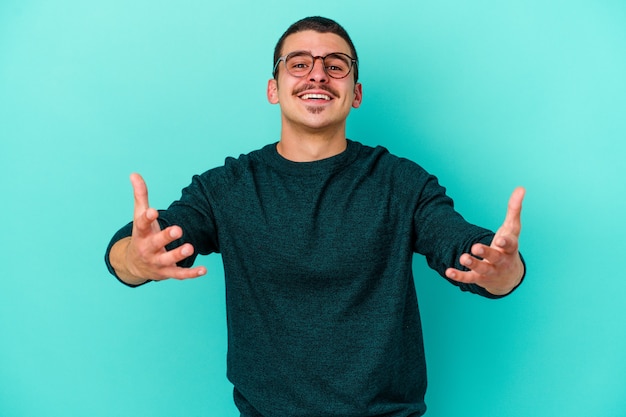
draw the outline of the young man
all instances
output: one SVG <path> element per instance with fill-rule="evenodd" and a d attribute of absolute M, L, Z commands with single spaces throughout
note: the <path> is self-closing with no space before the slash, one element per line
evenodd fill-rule
<path fill-rule="evenodd" d="M 159 212 L 149 207 L 146 184 L 137 173 L 131 176 L 135 199 L 134 221 L 115 234 L 105 256 L 109 270 L 127 285 L 136 286 L 151 280 L 196 278 L 207 273 L 205 267 L 191 267 L 197 254 L 222 253 L 225 272 L 228 319 L 228 377 L 233 384 L 235 402 L 243 416 L 392 416 L 396 417 L 419 416 L 425 412 L 426 373 L 421 328 L 412 273 L 413 253 L 425 254 L 430 266 L 463 290 L 491 298 L 507 295 L 520 284 L 526 271 L 518 251 L 521 205 L 524 193 L 522 188 L 514 190 L 503 226 L 495 233 L 466 222 L 453 208 L 453 204 L 435 178 L 411 161 L 393 156 L 382 147 L 372 148 L 346 138 L 346 119 L 351 109 L 361 105 L 362 87 L 358 80 L 357 53 L 346 31 L 334 21 L 314 16 L 294 23 L 276 45 L 274 76 L 268 83 L 267 99 L 281 108 L 281 141 L 235 159 L 227 158 L 225 165 L 198 175 L 167 210 Z"/>

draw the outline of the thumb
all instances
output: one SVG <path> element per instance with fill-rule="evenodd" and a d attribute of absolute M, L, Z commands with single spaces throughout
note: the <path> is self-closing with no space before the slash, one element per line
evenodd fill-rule
<path fill-rule="evenodd" d="M 133 189 L 135 218 L 145 212 L 149 208 L 148 193 L 146 184 L 144 180 L 141 175 L 137 173 L 132 173 L 130 179 Z"/>
<path fill-rule="evenodd" d="M 509 200 L 508 205 L 506 216 L 503 224 L 502 228 L 507 230 L 509 234 L 510 233 L 519 236 L 521 229 L 521 216 L 522 204 L 525 194 L 525 189 L 522 187 L 517 187 L 513 192 Z"/>

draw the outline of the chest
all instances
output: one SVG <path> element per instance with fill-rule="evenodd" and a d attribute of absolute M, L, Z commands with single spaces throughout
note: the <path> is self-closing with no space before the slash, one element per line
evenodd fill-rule
<path fill-rule="evenodd" d="M 243 267 L 248 276 L 263 276 L 281 281 L 312 281 L 325 285 L 338 285 L 343 280 L 353 281 L 356 276 L 370 275 L 385 267 L 391 257 L 410 252 L 411 226 L 411 211 L 375 177 L 344 174 L 304 179 L 275 176 L 261 180 L 251 177 L 221 202 L 218 212 L 219 237 L 225 262 L 232 260 Z"/>

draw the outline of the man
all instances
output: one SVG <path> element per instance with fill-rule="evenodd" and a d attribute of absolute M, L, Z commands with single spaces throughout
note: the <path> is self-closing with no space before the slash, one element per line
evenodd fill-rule
<path fill-rule="evenodd" d="M 412 257 L 415 252 L 425 255 L 430 266 L 463 290 L 494 298 L 507 295 L 519 285 L 526 271 L 518 249 L 521 207 L 524 191 L 514 190 L 503 226 L 495 233 L 468 223 L 453 209 L 453 204 L 435 178 L 413 162 L 389 154 L 383 147 L 371 148 L 345 138 L 346 119 L 351 109 L 361 105 L 362 87 L 358 80 L 358 61 L 355 49 L 346 31 L 332 20 L 313 16 L 294 23 L 280 39 L 274 53 L 274 78 L 267 83 L 268 102 L 281 105 L 281 141 L 235 159 L 227 158 L 225 165 L 198 175 L 167 210 L 159 212 L 149 207 L 146 184 L 138 174 L 131 175 L 135 199 L 134 222 L 121 229 L 112 239 L 106 257 L 110 271 L 127 285 L 136 286 L 151 280 L 196 278 L 207 273 L 203 266 L 191 267 L 197 254 L 222 253 L 225 272 L 228 320 L 228 376 L 234 387 L 234 400 L 242 416 L 361 416 L 421 416 L 425 411 L 426 374 L 421 327 L 412 273 Z"/>

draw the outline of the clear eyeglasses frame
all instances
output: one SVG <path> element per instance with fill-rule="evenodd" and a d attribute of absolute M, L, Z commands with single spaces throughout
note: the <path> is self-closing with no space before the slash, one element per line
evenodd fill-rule
<path fill-rule="evenodd" d="M 321 58 L 323 65 L 323 69 L 328 76 L 335 79 L 341 79 L 347 77 L 351 72 L 353 67 L 357 65 L 357 60 L 344 53 L 337 52 L 329 54 L 325 56 L 314 56 L 310 53 L 306 51 L 295 51 L 283 56 L 279 57 L 274 66 L 273 71 L 274 78 L 276 76 L 278 67 L 281 61 L 284 62 L 286 71 L 292 76 L 300 78 L 309 75 L 313 69 L 316 60 Z"/>

